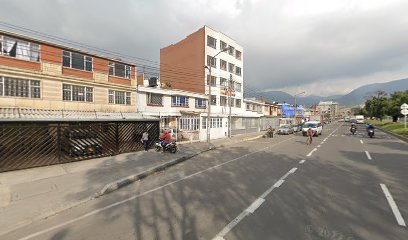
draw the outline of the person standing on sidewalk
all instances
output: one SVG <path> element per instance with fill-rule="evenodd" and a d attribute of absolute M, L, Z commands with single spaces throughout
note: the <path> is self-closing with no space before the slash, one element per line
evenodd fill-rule
<path fill-rule="evenodd" d="M 148 149 L 148 141 L 149 135 L 147 131 L 144 131 L 142 135 L 142 137 L 141 141 L 144 146 L 144 150 L 147 151 Z"/>

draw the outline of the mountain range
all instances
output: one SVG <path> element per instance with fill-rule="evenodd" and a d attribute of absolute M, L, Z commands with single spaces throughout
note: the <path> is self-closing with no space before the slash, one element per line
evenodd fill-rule
<path fill-rule="evenodd" d="M 355 89 L 349 93 L 344 95 L 337 95 L 329 96 L 325 97 L 312 95 L 308 96 L 301 97 L 297 97 L 297 104 L 302 105 L 309 106 L 317 104 L 321 101 L 328 101 L 332 100 L 337 102 L 343 106 L 356 106 L 364 103 L 368 97 L 369 97 L 375 92 L 380 90 L 384 91 L 389 94 L 390 94 L 396 91 L 403 91 L 408 90 L 408 78 L 404 79 L 396 80 L 384 83 L 378 83 L 370 84 L 359 87 Z M 260 96 L 270 102 L 274 101 L 281 102 L 293 103 L 294 99 L 292 95 L 287 93 L 283 91 L 267 91 L 269 92 L 255 93 L 246 93 L 245 98 L 257 97 L 258 99 Z"/>

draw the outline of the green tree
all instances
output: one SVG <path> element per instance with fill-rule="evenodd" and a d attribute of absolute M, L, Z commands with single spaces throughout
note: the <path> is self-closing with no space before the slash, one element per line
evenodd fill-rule
<path fill-rule="evenodd" d="M 405 103 L 407 103 L 408 105 L 408 90 L 404 91 L 406 92 L 400 91 L 398 91 L 393 93 L 388 101 L 388 104 L 386 113 L 392 117 L 394 123 L 395 122 L 399 119 L 398 118 L 404 116 L 399 112 L 401 111 L 400 106 Z"/>
<path fill-rule="evenodd" d="M 386 114 L 389 104 L 387 96 L 387 95 L 388 94 L 383 91 L 376 91 L 371 98 L 366 101 L 365 105 L 365 109 L 367 112 L 368 116 L 377 118 L 381 120 L 381 122 L 383 118 Z"/>

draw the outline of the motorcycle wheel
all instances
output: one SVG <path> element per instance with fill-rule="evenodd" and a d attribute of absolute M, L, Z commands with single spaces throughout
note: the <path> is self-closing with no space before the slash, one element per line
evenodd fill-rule
<path fill-rule="evenodd" d="M 172 147 L 170 150 L 171 153 L 176 153 L 177 151 L 177 147 Z"/>

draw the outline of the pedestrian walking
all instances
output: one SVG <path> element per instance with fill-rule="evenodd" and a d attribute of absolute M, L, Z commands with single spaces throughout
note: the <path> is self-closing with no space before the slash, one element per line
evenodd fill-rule
<path fill-rule="evenodd" d="M 144 131 L 142 135 L 141 142 L 144 146 L 144 150 L 147 151 L 148 149 L 148 141 L 149 135 L 147 131 Z"/>

